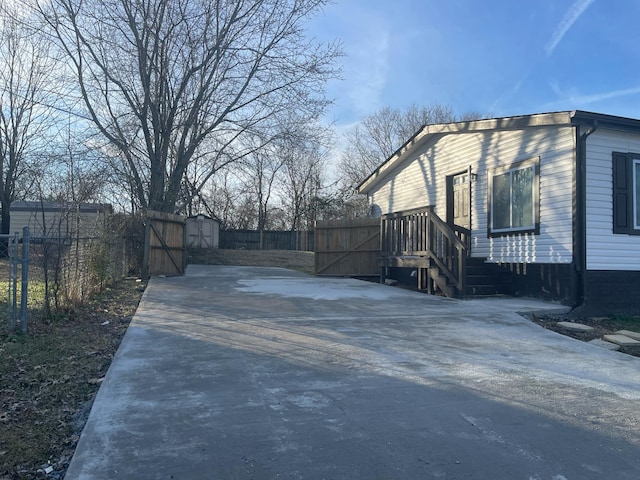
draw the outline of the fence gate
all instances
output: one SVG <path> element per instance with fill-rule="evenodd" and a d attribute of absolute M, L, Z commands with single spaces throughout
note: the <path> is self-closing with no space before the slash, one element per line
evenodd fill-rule
<path fill-rule="evenodd" d="M 362 277 L 371 276 L 379 276 L 380 238 L 380 218 L 359 218 L 350 220 L 328 221 L 317 221 L 314 235 L 315 247 L 315 275 Z"/>
<path fill-rule="evenodd" d="M 147 279 L 151 276 L 164 275 L 168 276 L 183 275 L 186 267 L 185 230 L 186 218 L 179 215 L 148 210 L 145 225 L 145 244 L 143 264 L 143 278 Z"/>

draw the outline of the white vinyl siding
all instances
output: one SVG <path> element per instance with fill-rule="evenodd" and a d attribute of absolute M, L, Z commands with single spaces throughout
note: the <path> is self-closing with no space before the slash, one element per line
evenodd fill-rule
<path fill-rule="evenodd" d="M 471 185 L 471 204 L 472 256 L 486 258 L 489 262 L 511 263 L 572 263 L 572 191 L 575 159 L 575 133 L 573 127 L 532 127 L 524 130 L 496 131 L 450 134 L 431 139 L 387 176 L 385 180 L 370 191 L 370 201 L 375 210 L 385 214 L 431 205 L 442 219 L 446 219 L 446 177 L 467 170 L 471 165 L 472 173 L 477 176 Z M 510 165 L 539 156 L 540 235 L 512 233 L 489 239 L 487 226 L 488 190 L 488 175 L 490 170 Z"/>
<path fill-rule="evenodd" d="M 640 235 L 613 234 L 613 175 L 612 152 L 631 152 L 640 154 L 640 135 L 638 135 L 599 128 L 587 139 L 586 192 L 586 207 L 587 211 L 586 220 L 587 239 L 586 243 L 587 265 L 587 270 L 608 270 L 629 271 L 640 270 Z"/>

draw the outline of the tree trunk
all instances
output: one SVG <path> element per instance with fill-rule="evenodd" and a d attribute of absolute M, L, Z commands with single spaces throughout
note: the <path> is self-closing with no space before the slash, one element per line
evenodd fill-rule
<path fill-rule="evenodd" d="M 10 216 L 9 205 L 2 201 L 0 207 L 1 208 L 0 219 L 0 233 L 5 235 L 10 233 Z M 0 238 L 0 258 L 4 258 L 8 257 L 8 238 L 4 236 Z"/>

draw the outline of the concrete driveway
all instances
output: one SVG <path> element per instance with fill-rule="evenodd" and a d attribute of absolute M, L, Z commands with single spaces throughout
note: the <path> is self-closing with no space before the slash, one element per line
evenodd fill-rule
<path fill-rule="evenodd" d="M 513 312 L 556 307 L 532 301 L 494 300 L 457 301 L 354 280 L 318 278 L 278 268 L 190 266 L 185 277 L 152 279 L 97 397 L 66 479 L 521 479 L 525 480 L 640 479 L 640 359 L 612 352 L 547 331 Z"/>

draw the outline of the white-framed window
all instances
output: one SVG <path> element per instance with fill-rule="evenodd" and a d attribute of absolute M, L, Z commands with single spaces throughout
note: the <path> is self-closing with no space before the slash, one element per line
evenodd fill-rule
<path fill-rule="evenodd" d="M 536 232 L 539 226 L 538 215 L 538 160 L 524 162 L 501 169 L 491 171 L 489 177 L 489 210 L 490 216 L 489 233 L 495 235 L 506 234 L 514 232 Z"/>

